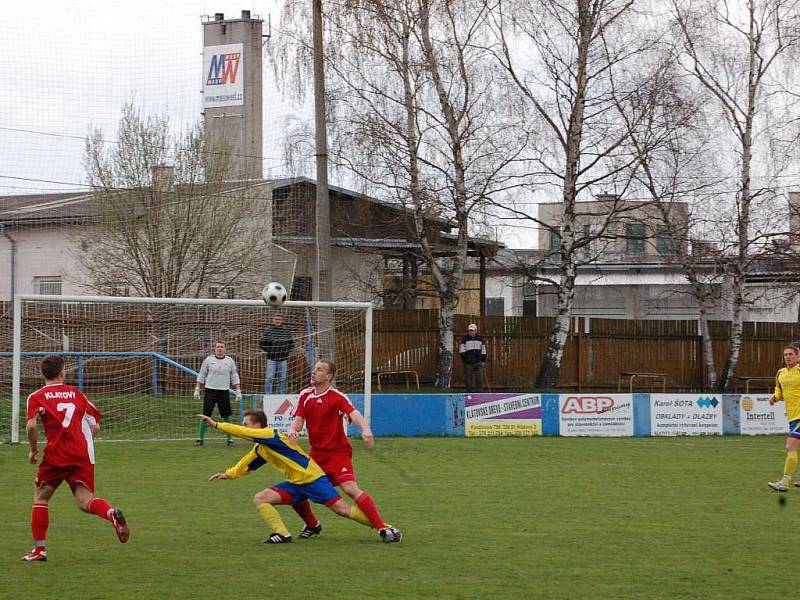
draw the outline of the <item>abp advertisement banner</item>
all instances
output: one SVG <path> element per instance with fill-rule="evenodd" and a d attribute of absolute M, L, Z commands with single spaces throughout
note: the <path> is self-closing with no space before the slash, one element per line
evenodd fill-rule
<path fill-rule="evenodd" d="M 559 399 L 559 435 L 564 436 L 586 436 L 621 437 L 633 435 L 633 409 L 632 394 L 614 394 L 600 395 L 578 394 L 560 394 Z"/>
<path fill-rule="evenodd" d="M 470 437 L 509 436 L 533 436 L 542 434 L 541 416 L 542 411 L 540 394 L 488 394 L 467 394 L 465 398 L 465 436 Z"/>
<path fill-rule="evenodd" d="M 782 401 L 770 406 L 769 401 L 772 395 L 741 395 L 739 405 L 740 433 L 744 435 L 783 434 L 788 431 L 788 423 L 785 410 L 785 405 Z"/>
<path fill-rule="evenodd" d="M 263 409 L 267 417 L 267 426 L 286 435 L 293 420 L 292 415 L 297 398 L 296 396 L 275 394 L 261 396 L 263 399 L 262 403 Z M 307 436 L 305 425 L 300 433 L 301 437 Z"/>
<path fill-rule="evenodd" d="M 203 108 L 209 108 L 243 105 L 244 101 L 243 95 L 244 89 L 243 43 L 231 44 L 203 47 Z"/>
<path fill-rule="evenodd" d="M 713 394 L 679 394 L 650 394 L 650 401 L 651 436 L 702 435 L 723 435 L 723 415 L 721 397 Z"/>

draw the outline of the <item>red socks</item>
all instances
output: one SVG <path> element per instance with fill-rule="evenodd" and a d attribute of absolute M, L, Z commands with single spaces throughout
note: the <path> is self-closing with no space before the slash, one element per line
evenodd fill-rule
<path fill-rule="evenodd" d="M 318 521 L 313 513 L 310 503 L 307 499 L 305 499 L 297 503 L 291 505 L 294 509 L 308 527 L 315 527 L 318 525 Z"/>
<path fill-rule="evenodd" d="M 87 503 L 87 510 L 92 513 L 102 518 L 113 522 L 109 514 L 112 508 L 112 507 L 105 499 L 94 497 Z"/>
<path fill-rule="evenodd" d="M 386 526 L 385 522 L 383 521 L 373 500 L 366 492 L 362 492 L 355 500 L 356 504 L 369 519 L 375 528 L 379 530 L 385 528 Z"/>
<path fill-rule="evenodd" d="M 49 508 L 47 503 L 33 503 L 31 514 L 31 529 L 34 541 L 37 542 L 43 542 L 46 540 L 46 536 L 49 525 Z"/>

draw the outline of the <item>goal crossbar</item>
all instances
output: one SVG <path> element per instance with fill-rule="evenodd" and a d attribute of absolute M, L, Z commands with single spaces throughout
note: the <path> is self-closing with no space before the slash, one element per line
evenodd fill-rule
<path fill-rule="evenodd" d="M 21 356 L 45 355 L 49 352 L 22 352 L 22 302 L 27 301 L 64 303 L 117 303 L 142 304 L 207 305 L 246 306 L 264 306 L 264 302 L 259 300 L 241 300 L 182 298 L 161 298 L 98 296 L 71 296 L 24 294 L 14 295 L 13 319 L 13 348 L 10 354 L 12 359 L 12 416 L 11 439 L 12 443 L 19 443 L 19 433 L 21 389 Z M 368 302 L 327 302 L 287 301 L 282 306 L 290 307 L 363 309 L 365 313 L 364 341 L 365 345 L 364 366 L 364 418 L 368 424 L 371 419 L 372 342 L 372 304 Z M 175 362 L 165 356 L 159 354 L 157 358 L 182 370 L 187 370 L 185 366 Z M 56 352 L 57 354 L 94 355 L 100 356 L 107 353 L 79 352 L 73 353 Z M 130 353 L 153 356 L 158 353 Z M 10 353 L 0 353 L 6 356 Z M 190 368 L 191 374 L 196 375 Z"/>

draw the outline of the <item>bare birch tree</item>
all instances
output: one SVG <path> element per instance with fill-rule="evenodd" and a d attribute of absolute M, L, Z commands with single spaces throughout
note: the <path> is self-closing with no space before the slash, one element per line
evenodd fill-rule
<path fill-rule="evenodd" d="M 454 315 L 466 263 L 472 214 L 496 192 L 513 185 L 513 176 L 507 172 L 525 146 L 511 118 L 504 106 L 504 87 L 490 67 L 487 46 L 488 3 L 480 0 L 457 3 L 435 0 L 393 0 L 386 2 L 359 0 L 328 7 L 328 26 L 335 44 L 328 44 L 329 100 L 331 107 L 331 151 L 334 162 L 373 194 L 396 202 L 410 211 L 406 234 L 420 244 L 416 255 L 427 268 L 440 303 L 439 332 L 437 352 L 437 385 L 450 387 L 454 354 Z M 442 235 L 443 222 L 454 231 L 448 239 Z"/>
<path fill-rule="evenodd" d="M 654 228 L 672 243 L 661 260 L 679 265 L 689 285 L 689 293 L 697 304 L 699 328 L 703 349 L 704 367 L 709 386 L 713 388 L 718 384 L 709 322 L 719 302 L 724 262 L 721 252 L 703 252 L 699 241 L 692 246 L 692 236 L 718 236 L 721 228 L 712 219 L 713 210 L 707 208 L 722 181 L 710 174 L 715 171 L 709 159 L 714 139 L 703 117 L 703 100 L 676 70 L 677 65 L 673 47 L 667 43 L 664 47 L 660 67 L 653 72 L 652 78 L 626 97 L 626 105 L 618 105 L 619 117 L 626 127 L 639 164 L 634 182 L 652 201 L 659 217 Z M 678 204 L 688 204 L 686 219 L 678 217 Z M 632 118 L 637 114 L 647 115 L 642 119 Z"/>
<path fill-rule="evenodd" d="M 551 259 L 560 275 L 553 281 L 557 290 L 557 313 L 544 358 L 536 378 L 537 387 L 553 387 L 557 382 L 571 320 L 578 264 L 585 259 L 587 246 L 606 237 L 606 228 L 628 209 L 622 202 L 610 202 L 598 231 L 585 234 L 577 229 L 581 212 L 578 197 L 596 187 L 609 185 L 618 192 L 626 190 L 637 165 L 629 145 L 628 132 L 615 113 L 619 98 L 612 93 L 614 80 L 632 59 L 650 50 L 654 42 L 643 35 L 633 36 L 630 31 L 638 29 L 631 0 L 578 0 L 571 4 L 509 0 L 499 0 L 493 14 L 496 33 L 501 45 L 498 58 L 525 100 L 533 120 L 541 123 L 541 138 L 534 152 L 538 169 L 530 174 L 532 185 L 544 190 L 557 190 L 561 204 L 561 220 L 556 228 L 526 211 L 514 210 L 515 216 L 528 219 L 549 230 L 551 237 L 559 240 Z M 629 89 L 635 89 L 635 78 L 627 74 Z"/>
<path fill-rule="evenodd" d="M 168 120 L 158 116 L 144 116 L 130 103 L 124 107 L 115 143 L 105 142 L 101 130 L 96 130 L 86 139 L 84 160 L 88 181 L 94 193 L 92 204 L 98 219 L 91 237 L 85 243 L 81 260 L 94 290 L 104 293 L 127 287 L 136 295 L 151 297 L 196 297 L 207 294 L 210 285 L 222 290 L 235 287 L 239 296 L 253 296 L 264 282 L 263 272 L 269 247 L 269 235 L 271 195 L 267 187 L 225 180 L 232 171 L 225 149 L 210 147 L 201 129 L 195 129 L 176 139 L 171 138 Z"/>
<path fill-rule="evenodd" d="M 767 208 L 775 202 L 774 177 L 786 165 L 785 160 L 791 153 L 785 143 L 791 138 L 784 129 L 796 121 L 788 107 L 793 101 L 786 87 L 786 74 L 792 72 L 800 37 L 798 22 L 800 3 L 796 0 L 747 0 L 744 4 L 715 0 L 702 3 L 673 0 L 672 6 L 683 42 L 682 63 L 715 105 L 721 120 L 727 127 L 728 135 L 721 140 L 720 152 L 729 158 L 735 191 L 730 206 L 733 237 L 726 251 L 729 256 L 727 263 L 731 327 L 729 348 L 718 383 L 718 390 L 727 391 L 732 389 L 740 352 L 747 295 L 746 287 L 751 260 L 770 233 L 758 220 L 759 208 Z M 760 185 L 752 179 L 754 169 L 765 173 Z"/>

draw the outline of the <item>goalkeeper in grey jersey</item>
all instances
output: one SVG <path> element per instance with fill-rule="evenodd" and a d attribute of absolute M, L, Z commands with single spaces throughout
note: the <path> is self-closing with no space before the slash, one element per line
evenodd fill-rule
<path fill-rule="evenodd" d="M 203 414 L 211 418 L 215 404 L 217 406 L 222 420 L 230 423 L 232 412 L 228 389 L 232 388 L 236 389 L 236 399 L 241 401 L 241 394 L 240 379 L 236 365 L 233 359 L 225 354 L 226 348 L 224 342 L 216 341 L 214 345 L 214 354 L 205 358 L 197 378 L 197 383 L 194 393 L 195 399 L 200 400 L 201 385 L 205 387 L 204 392 Z M 205 420 L 200 422 L 199 434 L 194 446 L 203 446 L 206 428 Z M 232 447 L 233 443 L 231 435 L 227 435 L 227 445 Z"/>

